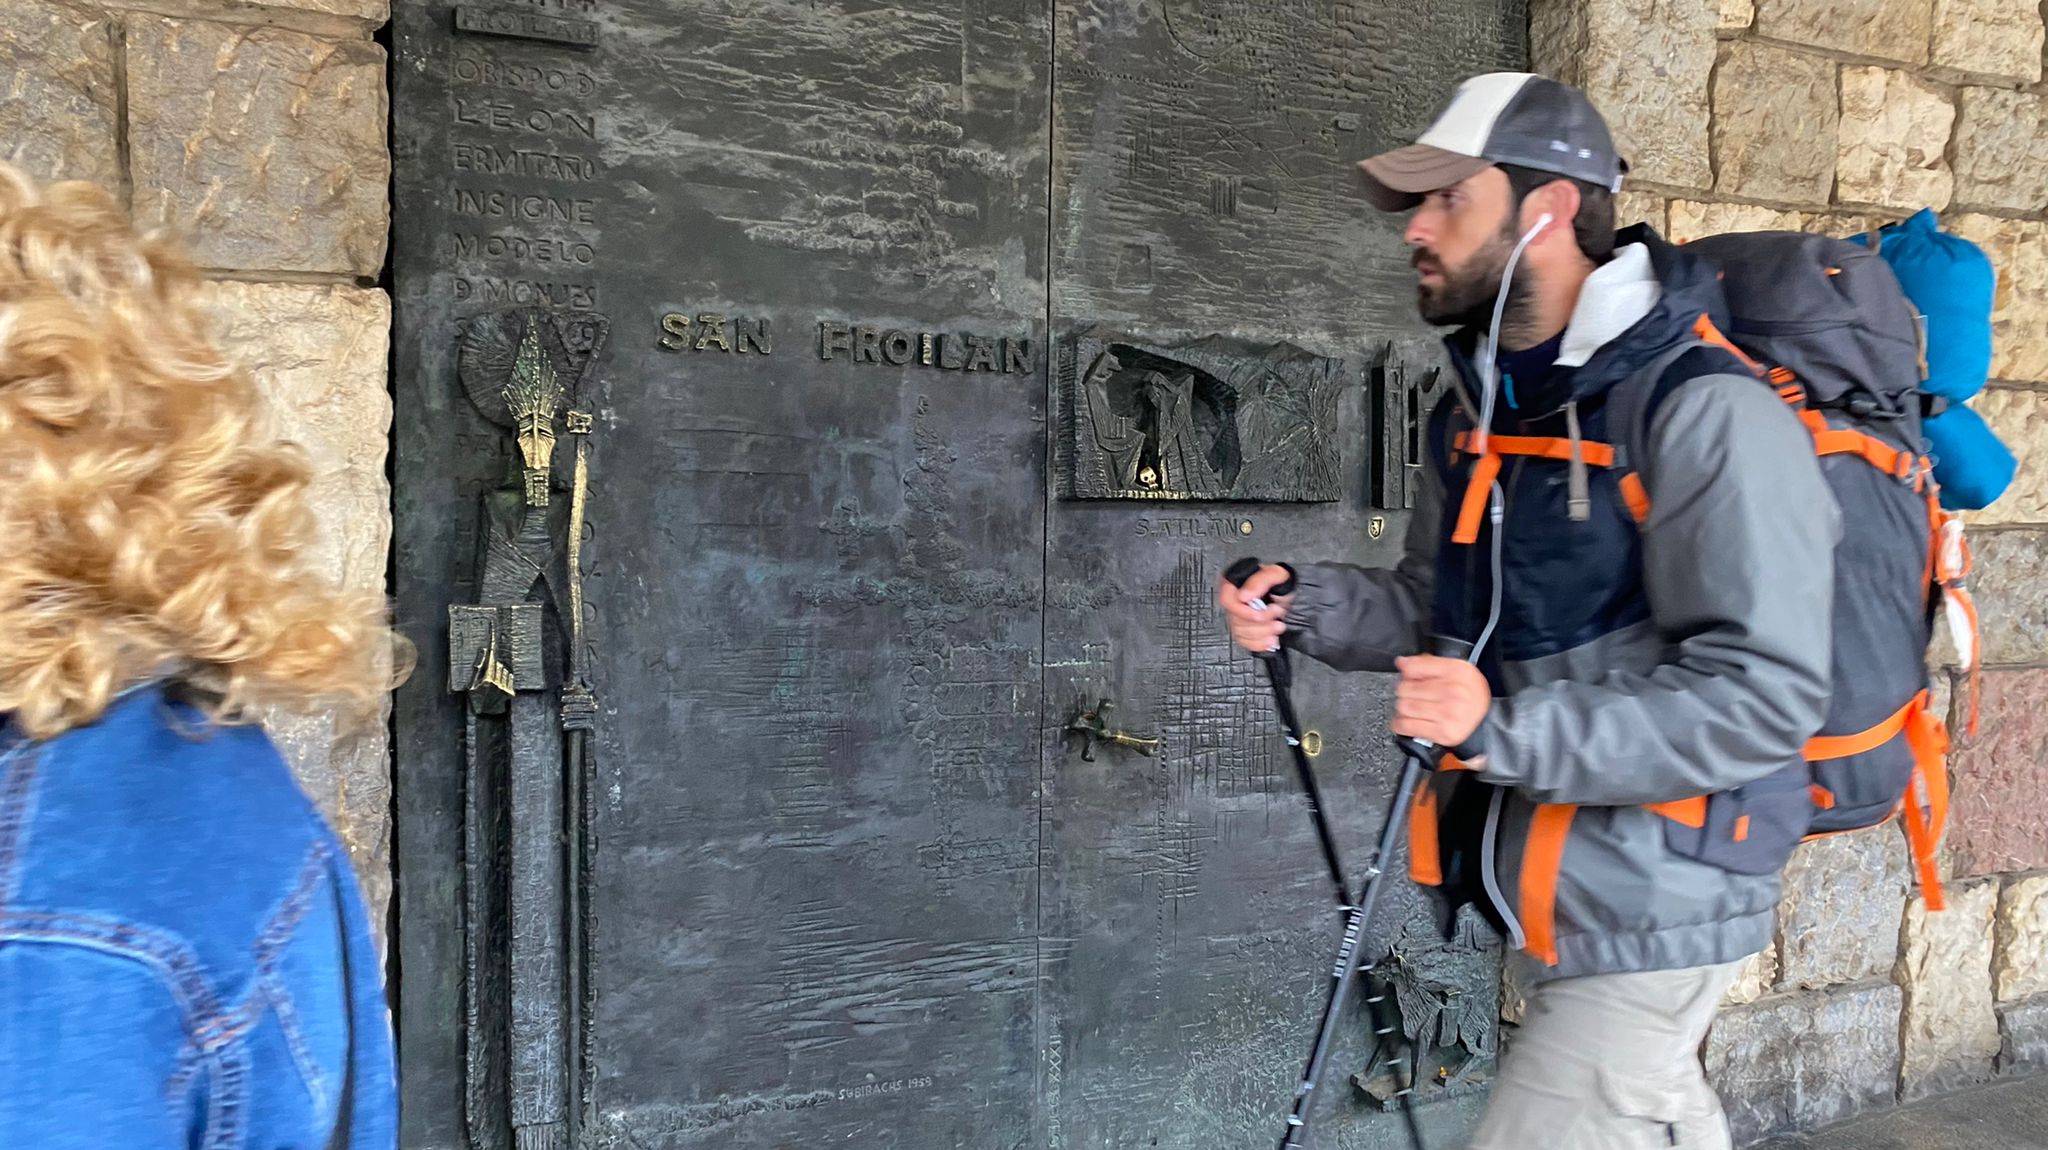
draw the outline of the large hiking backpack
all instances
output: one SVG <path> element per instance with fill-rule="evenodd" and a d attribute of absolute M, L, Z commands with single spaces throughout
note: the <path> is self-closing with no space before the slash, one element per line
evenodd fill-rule
<path fill-rule="evenodd" d="M 1922 347 L 1918 314 L 1885 261 L 1863 247 L 1816 234 L 1768 232 L 1721 235 L 1695 241 L 1687 249 L 1719 267 L 1730 310 L 1729 330 L 1723 334 L 1704 316 L 1694 329 L 1701 340 L 1732 351 L 1775 388 L 1812 432 L 1822 471 L 1839 505 L 1843 535 L 1835 551 L 1831 704 L 1823 729 L 1805 746 L 1814 805 L 1812 837 L 1871 826 L 1901 814 L 1929 907 L 1943 905 L 1934 854 L 1948 814 L 1947 726 L 1931 709 L 1926 659 L 1935 616 L 1946 610 L 1965 667 L 1975 667 L 1975 612 L 1964 584 L 1970 562 L 1960 523 L 1942 510 L 1921 424 Z"/>

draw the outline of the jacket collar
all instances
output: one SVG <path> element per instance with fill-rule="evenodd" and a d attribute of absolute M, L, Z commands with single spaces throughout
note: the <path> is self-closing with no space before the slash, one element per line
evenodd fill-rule
<path fill-rule="evenodd" d="M 1663 295 L 1663 286 L 1655 274 L 1647 245 L 1639 242 L 1618 248 L 1608 262 L 1595 269 L 1585 282 L 1566 329 L 1556 362 L 1562 368 L 1584 367 L 1602 348 L 1618 339 L 1649 315 Z"/>

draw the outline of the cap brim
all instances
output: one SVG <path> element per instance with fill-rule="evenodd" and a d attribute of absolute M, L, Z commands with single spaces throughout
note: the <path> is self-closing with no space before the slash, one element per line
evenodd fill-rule
<path fill-rule="evenodd" d="M 1374 156 L 1359 163 L 1370 201 L 1380 210 L 1389 212 L 1402 211 L 1416 206 L 1426 193 L 1455 185 L 1493 165 L 1490 161 L 1449 151 L 1429 145 L 1414 144 Z"/>

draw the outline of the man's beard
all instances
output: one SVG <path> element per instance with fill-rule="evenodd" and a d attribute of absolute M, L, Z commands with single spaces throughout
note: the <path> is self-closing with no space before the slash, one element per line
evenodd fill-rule
<path fill-rule="evenodd" d="M 1418 306 L 1422 318 L 1433 326 L 1489 329 L 1503 273 L 1517 243 L 1517 237 L 1504 229 L 1456 270 L 1445 266 L 1425 249 L 1416 252 L 1411 261 L 1419 267 L 1426 263 L 1443 278 L 1437 286 L 1418 285 Z M 1510 287 L 1503 322 L 1506 327 L 1524 310 L 1530 293 L 1530 285 L 1519 269 Z"/>

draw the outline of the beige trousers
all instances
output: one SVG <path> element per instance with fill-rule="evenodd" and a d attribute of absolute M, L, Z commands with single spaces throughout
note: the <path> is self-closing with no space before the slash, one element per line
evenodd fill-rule
<path fill-rule="evenodd" d="M 1512 1034 L 1492 1096 L 1470 1150 L 1727 1150 L 1731 1140 L 1718 1098 L 1705 1080 L 1698 1053 L 1706 1030 L 1742 963 L 1682 970 L 1563 979 L 1539 985 L 1529 994 L 1523 1023 Z"/>

